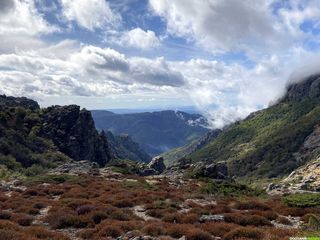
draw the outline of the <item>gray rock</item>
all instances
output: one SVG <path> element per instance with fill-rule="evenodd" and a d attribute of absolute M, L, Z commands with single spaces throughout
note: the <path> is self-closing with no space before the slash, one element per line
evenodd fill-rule
<path fill-rule="evenodd" d="M 52 174 L 61 174 L 66 173 L 76 175 L 82 174 L 99 175 L 99 165 L 96 163 L 85 160 L 81 160 L 83 161 L 74 161 L 63 164 L 54 169 L 49 172 Z"/>
<path fill-rule="evenodd" d="M 156 175 L 159 173 L 154 169 L 149 168 L 145 169 L 141 169 L 138 174 L 141 176 L 149 176 Z"/>
<path fill-rule="evenodd" d="M 157 157 L 153 158 L 151 162 L 148 165 L 148 166 L 150 169 L 154 169 L 156 171 L 160 174 L 164 172 L 166 168 L 166 166 L 165 166 L 163 157 Z"/>
<path fill-rule="evenodd" d="M 224 216 L 222 215 L 202 215 L 199 220 L 199 221 L 203 223 L 203 222 L 214 221 L 224 221 Z"/>
<path fill-rule="evenodd" d="M 213 179 L 223 180 L 227 180 L 228 178 L 228 168 L 226 164 L 222 162 L 218 163 L 214 163 L 209 165 L 206 165 L 206 163 L 200 162 L 196 164 L 194 168 L 194 173 L 199 176 L 203 177 L 207 177 Z"/>
<path fill-rule="evenodd" d="M 211 164 L 205 167 L 203 176 L 215 179 L 226 179 L 228 176 L 228 168 L 226 164 L 224 163 L 217 163 L 215 164 Z"/>

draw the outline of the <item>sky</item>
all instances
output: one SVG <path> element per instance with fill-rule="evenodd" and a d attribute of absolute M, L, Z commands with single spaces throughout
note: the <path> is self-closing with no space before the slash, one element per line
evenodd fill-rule
<path fill-rule="evenodd" d="M 37 100 L 43 107 L 53 105 L 77 104 L 88 109 L 133 108 L 152 108 L 194 106 L 211 120 L 212 127 L 216 128 L 245 117 L 252 112 L 266 107 L 275 102 L 284 92 L 288 81 L 297 80 L 318 72 L 320 65 L 320 1 L 315 0 L 110 0 L 0 0 L 0 94 L 16 96 L 25 96 Z"/>

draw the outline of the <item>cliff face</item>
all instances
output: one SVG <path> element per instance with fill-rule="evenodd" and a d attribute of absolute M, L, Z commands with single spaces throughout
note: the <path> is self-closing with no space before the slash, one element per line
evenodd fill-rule
<path fill-rule="evenodd" d="M 299 82 L 288 85 L 286 93 L 281 102 L 300 101 L 304 100 L 307 98 L 311 99 L 314 98 L 319 98 L 320 96 L 320 75 L 315 75 L 307 78 Z"/>
<path fill-rule="evenodd" d="M 111 155 L 109 149 L 106 139 L 99 135 L 96 129 L 90 112 L 84 109 L 80 110 L 80 107 L 75 105 L 68 106 L 55 106 L 44 109 L 42 116 L 43 122 L 41 133 L 44 136 L 50 138 L 59 149 L 74 160 L 81 160 L 86 159 L 97 163 L 102 166 L 106 164 L 111 159 Z"/>
<path fill-rule="evenodd" d="M 93 120 L 90 112 L 75 105 L 65 106 L 56 106 L 40 109 L 38 104 L 34 101 L 29 99 L 0 96 L 0 164 L 4 164 L 8 167 L 13 169 L 20 166 L 25 167 L 29 167 L 33 165 L 39 165 L 46 168 L 70 159 L 77 160 L 87 160 L 98 163 L 100 166 L 104 166 L 111 158 L 111 154 L 106 137 L 99 134 L 95 128 Z"/>

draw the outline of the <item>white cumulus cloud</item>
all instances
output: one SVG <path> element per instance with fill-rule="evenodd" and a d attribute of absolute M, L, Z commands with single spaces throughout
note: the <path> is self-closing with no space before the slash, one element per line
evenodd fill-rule
<path fill-rule="evenodd" d="M 102 29 L 103 28 L 107 28 L 114 25 L 118 23 L 121 18 L 121 16 L 114 12 L 110 7 L 109 3 L 105 0 L 60 0 L 63 9 L 62 11 L 65 18 L 69 21 L 73 21 L 77 23 L 81 27 L 93 31 L 98 28 Z"/>
<path fill-rule="evenodd" d="M 155 32 L 149 30 L 145 31 L 140 28 L 136 28 L 129 31 L 126 31 L 122 33 L 120 37 L 114 39 L 114 42 L 126 47 L 131 47 L 146 50 L 154 48 L 160 46 L 160 41 L 156 35 Z"/>

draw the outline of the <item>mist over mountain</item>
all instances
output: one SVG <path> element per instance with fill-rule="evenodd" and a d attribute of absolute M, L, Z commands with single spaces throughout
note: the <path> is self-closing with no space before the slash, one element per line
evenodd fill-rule
<path fill-rule="evenodd" d="M 96 127 L 101 130 L 107 130 L 112 132 L 117 135 L 120 134 L 128 134 L 135 141 L 149 154 L 154 156 L 169 150 L 183 145 L 205 134 L 209 129 L 207 128 L 208 124 L 205 118 L 198 114 L 191 114 L 179 111 L 171 111 L 149 112 L 130 114 L 116 114 L 109 111 L 94 110 L 96 111 L 91 111 Z"/>
<path fill-rule="evenodd" d="M 224 129 L 217 137 L 200 149 L 188 156 L 193 162 L 201 161 L 208 163 L 227 162 L 231 176 L 250 178 L 272 178 L 286 175 L 298 167 L 303 165 L 314 159 L 319 152 L 318 145 L 312 145 L 313 142 L 320 137 L 317 130 L 320 123 L 320 75 L 314 75 L 299 81 L 288 85 L 284 96 L 275 104 L 267 108 L 251 114 L 245 119 L 234 123 Z"/>

